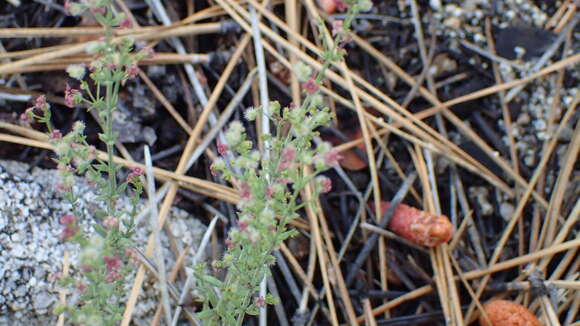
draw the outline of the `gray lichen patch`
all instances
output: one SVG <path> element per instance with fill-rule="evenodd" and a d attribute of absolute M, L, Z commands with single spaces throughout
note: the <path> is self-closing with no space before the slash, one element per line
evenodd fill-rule
<path fill-rule="evenodd" d="M 55 323 L 56 318 L 51 312 L 58 299 L 57 287 L 54 282 L 54 277 L 62 268 L 63 257 L 65 250 L 71 253 L 71 272 L 74 276 L 77 272 L 73 264 L 77 260 L 78 246 L 59 240 L 62 229 L 58 219 L 63 215 L 71 212 L 71 206 L 56 189 L 59 179 L 58 172 L 54 170 L 33 169 L 30 173 L 26 164 L 4 161 L 0 161 L 0 325 L 24 326 L 33 325 L 49 325 Z M 194 253 L 206 227 L 197 220 L 182 210 L 173 207 L 167 221 L 180 249 L 191 246 Z M 97 195 L 94 187 L 78 177 L 74 190 L 79 196 L 79 210 L 83 216 L 81 226 L 86 230 L 91 230 L 90 225 L 95 222 L 92 213 L 98 208 L 103 208 L 96 199 Z M 153 281 L 146 281 L 134 314 L 136 323 L 144 322 L 152 316 L 157 306 L 157 292 Z M 137 228 L 135 241 L 137 248 L 144 248 L 150 233 L 149 218 L 148 215 Z M 167 266 L 172 266 L 175 258 L 169 248 L 169 241 L 162 235 L 163 251 Z M 118 205 L 124 208 L 129 208 L 130 203 L 128 198 L 120 198 Z M 127 284 L 128 290 L 131 284 Z"/>

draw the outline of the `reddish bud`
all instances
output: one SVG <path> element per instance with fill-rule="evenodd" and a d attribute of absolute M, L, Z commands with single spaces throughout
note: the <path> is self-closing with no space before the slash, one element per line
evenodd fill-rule
<path fill-rule="evenodd" d="M 66 83 L 65 96 L 65 105 L 70 108 L 74 108 L 75 104 L 74 103 L 74 97 L 79 91 L 75 89 L 73 89 L 67 84 Z"/>
<path fill-rule="evenodd" d="M 327 177 L 321 176 L 323 177 L 319 177 L 319 181 L 321 186 L 321 193 L 327 193 L 331 191 L 332 189 L 332 180 Z"/>
<path fill-rule="evenodd" d="M 118 279 L 122 277 L 122 274 L 119 273 L 115 271 L 113 271 L 109 273 L 106 278 L 107 282 L 111 283 Z"/>
<path fill-rule="evenodd" d="M 106 12 L 107 8 L 104 6 L 98 6 L 94 7 L 91 7 L 90 9 L 91 13 L 95 14 L 99 14 L 104 15 Z"/>
<path fill-rule="evenodd" d="M 272 199 L 274 192 L 274 188 L 272 187 L 267 187 L 266 192 L 266 196 L 268 199 Z"/>
<path fill-rule="evenodd" d="M 302 85 L 307 93 L 309 94 L 313 94 L 319 89 L 319 85 L 317 85 L 313 78 L 310 78 L 309 80 L 302 84 Z"/>
<path fill-rule="evenodd" d="M 139 70 L 138 65 L 135 63 L 133 63 L 126 67 L 125 73 L 127 74 L 127 75 L 129 79 L 135 78 L 138 74 Z"/>
<path fill-rule="evenodd" d="M 339 19 L 332 21 L 332 35 L 335 36 L 344 33 L 343 22 L 343 20 L 337 20 Z"/>
<path fill-rule="evenodd" d="M 228 145 L 218 141 L 217 144 L 217 150 L 219 154 L 223 156 L 229 148 Z"/>
<path fill-rule="evenodd" d="M 248 223 L 246 221 L 240 220 L 238 222 L 238 226 L 242 232 L 247 232 L 248 230 Z"/>
<path fill-rule="evenodd" d="M 117 218 L 110 216 L 103 221 L 103 226 L 104 224 L 105 228 L 110 229 L 116 228 L 119 224 L 119 220 Z"/>
<path fill-rule="evenodd" d="M 143 175 L 144 173 L 142 169 L 138 167 L 133 167 L 129 169 L 131 171 L 127 177 L 127 181 L 130 182 L 134 181 L 132 180 L 139 177 Z"/>
<path fill-rule="evenodd" d="M 225 241 L 225 244 L 228 249 L 233 249 L 234 247 L 234 245 L 231 239 L 229 238 L 228 237 Z"/>
<path fill-rule="evenodd" d="M 130 18 L 126 17 L 120 21 L 119 26 L 122 29 L 131 28 L 132 26 L 132 22 Z"/>
<path fill-rule="evenodd" d="M 343 158 L 336 149 L 332 148 L 329 152 L 324 155 L 324 161 L 326 165 L 332 166 L 337 165 L 340 159 L 341 160 Z"/>
<path fill-rule="evenodd" d="M 74 236 L 78 230 L 78 226 L 77 228 L 74 224 L 70 224 L 66 225 L 62 232 L 61 231 L 60 238 L 63 240 L 67 240 Z"/>
<path fill-rule="evenodd" d="M 36 99 L 34 107 L 42 110 L 48 105 L 46 101 L 46 97 L 45 95 L 41 95 L 36 98 Z"/>
<path fill-rule="evenodd" d="M 117 256 L 106 256 L 102 259 L 105 261 L 107 271 L 115 271 L 121 268 L 121 261 L 119 257 Z"/>
<path fill-rule="evenodd" d="M 49 138 L 52 140 L 58 140 L 62 138 L 62 135 L 60 131 L 61 130 L 55 129 L 50 133 Z"/>
<path fill-rule="evenodd" d="M 145 57 L 149 59 L 154 57 L 155 53 L 155 52 L 152 47 L 148 46 L 145 47 L 141 50 L 146 54 Z"/>
<path fill-rule="evenodd" d="M 81 282 L 80 282 L 76 284 L 76 287 L 78 291 L 82 294 L 86 291 L 86 284 Z"/>
<path fill-rule="evenodd" d="M 240 184 L 240 194 L 241 198 L 247 200 L 251 199 L 251 191 L 250 187 L 248 183 L 244 182 L 245 183 Z"/>
<path fill-rule="evenodd" d="M 280 171 L 289 168 L 293 161 L 295 160 L 296 156 L 296 149 L 292 146 L 286 146 L 282 151 L 281 155 L 280 162 L 277 169 Z"/>
<path fill-rule="evenodd" d="M 60 218 L 59 221 L 61 224 L 66 225 L 72 224 L 76 221 L 76 217 L 74 215 L 70 214 L 66 214 Z"/>
<path fill-rule="evenodd" d="M 279 178 L 278 180 L 277 178 L 277 183 L 284 185 L 292 184 L 294 182 L 291 179 L 287 178 Z"/>
<path fill-rule="evenodd" d="M 257 307 L 261 307 L 260 308 L 265 306 L 265 298 L 261 296 L 260 296 L 256 298 L 255 303 Z"/>
<path fill-rule="evenodd" d="M 336 8 L 337 10 L 343 12 L 341 11 L 346 11 L 348 8 L 348 4 L 343 0 L 334 0 L 336 4 Z"/>

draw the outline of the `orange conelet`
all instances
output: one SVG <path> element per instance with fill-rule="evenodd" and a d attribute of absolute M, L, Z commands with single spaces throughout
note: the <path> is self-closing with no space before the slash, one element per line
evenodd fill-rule
<path fill-rule="evenodd" d="M 398 235 L 414 243 L 427 247 L 436 247 L 445 242 L 448 242 L 452 237 L 454 232 L 452 225 L 447 216 L 438 216 L 415 208 L 404 204 L 399 204 L 388 224 L 388 228 Z M 390 206 L 390 202 L 382 201 L 380 207 L 383 215 Z"/>

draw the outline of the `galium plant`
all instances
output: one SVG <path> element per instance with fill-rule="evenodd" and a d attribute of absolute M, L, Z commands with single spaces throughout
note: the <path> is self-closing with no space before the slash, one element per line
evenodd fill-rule
<path fill-rule="evenodd" d="M 270 266 L 276 263 L 272 253 L 285 240 L 297 232 L 288 228 L 288 223 L 298 217 L 298 211 L 313 202 L 299 200 L 300 193 L 308 184 L 313 185 L 313 198 L 332 189 L 331 179 L 319 174 L 339 162 L 340 156 L 327 142 L 314 146 L 313 142 L 318 133 L 315 129 L 328 124 L 332 117 L 330 110 L 325 104 L 319 90 L 324 74 L 333 61 L 340 60 L 344 53 L 343 46 L 354 15 L 362 9 L 368 10 L 372 4 L 368 0 L 348 2 L 347 19 L 333 22 L 332 36 L 327 33 L 322 21 L 317 22 L 324 47 L 322 69 L 314 76 L 312 68 L 300 62 L 294 67 L 294 71 L 301 82 L 306 96 L 300 107 L 283 107 L 277 102 L 270 102 L 267 108 L 251 108 L 246 111 L 245 116 L 250 122 L 265 113 L 275 128 L 274 135 L 262 135 L 264 142 L 267 146 L 263 152 L 254 149 L 254 144 L 248 139 L 243 124 L 238 121 L 232 122 L 225 134 L 226 144 L 218 143 L 217 148 L 221 157 L 211 165 L 211 172 L 230 182 L 241 192 L 237 226 L 230 231 L 225 241 L 227 249 L 222 259 L 211 264 L 214 269 L 226 269 L 226 277 L 222 280 L 207 273 L 208 266 L 201 264 L 195 267 L 195 275 L 198 281 L 198 294 L 204 308 L 197 316 L 203 320 L 205 325 L 241 325 L 246 314 L 254 315 L 266 304 L 272 304 L 276 300 L 270 295 L 263 297 L 257 295 L 261 281 L 268 275 Z M 313 173 L 307 173 L 306 166 L 313 166 Z"/>
<path fill-rule="evenodd" d="M 237 226 L 227 235 L 226 244 L 227 250 L 222 259 L 213 263 L 213 267 L 227 270 L 225 279 L 221 280 L 207 273 L 207 265 L 196 266 L 195 273 L 198 280 L 198 293 L 205 306 L 198 316 L 207 325 L 241 325 L 246 314 L 256 314 L 259 308 L 276 301 L 269 294 L 266 298 L 256 296 L 260 282 L 268 273 L 274 259 L 271 253 L 286 239 L 297 232 L 288 228 L 288 223 L 298 217 L 298 211 L 311 203 L 300 201 L 299 196 L 306 185 L 313 184 L 314 196 L 331 191 L 331 180 L 319 174 L 338 162 L 340 156 L 327 142 L 314 147 L 313 142 L 318 127 L 327 125 L 332 116 L 319 91 L 322 78 L 333 61 L 340 60 L 344 53 L 343 46 L 354 15 L 360 10 L 368 10 L 371 4 L 370 0 L 335 0 L 341 2 L 348 11 L 345 21 L 336 20 L 332 26 L 332 35 L 328 35 L 322 21 L 317 22 L 324 47 L 322 69 L 315 75 L 309 66 L 299 62 L 294 69 L 307 95 L 300 107 L 281 108 L 280 103 L 272 102 L 266 108 L 248 109 L 246 119 L 252 120 L 265 113 L 275 127 L 275 134 L 262 136 L 268 146 L 263 153 L 253 149 L 253 143 L 248 140 L 242 122 L 236 121 L 231 123 L 226 133 L 227 144 L 217 144 L 221 157 L 211 165 L 212 173 L 219 174 L 238 188 L 242 198 Z M 104 130 L 98 136 L 106 148 L 107 160 L 100 159 L 95 148 L 87 143 L 82 122 L 76 122 L 70 132 L 64 135 L 52 126 L 50 106 L 43 95 L 22 115 L 25 120 L 35 119 L 45 124 L 57 156 L 56 161 L 62 177 L 60 188 L 72 206 L 72 212 L 59 219 L 63 226 L 62 239 L 77 243 L 81 248 L 77 267 L 82 273 L 79 278 L 59 277 L 61 285 L 73 288 L 75 300 L 67 305 L 55 307 L 55 314 L 67 313 L 69 320 L 76 324 L 113 326 L 120 320 L 123 308 L 119 301 L 124 294 L 122 287 L 125 278 L 132 269 L 132 238 L 138 198 L 144 189 L 139 178 L 144 172 L 135 167 L 124 182 L 116 178 L 121 166 L 113 162 L 114 146 L 117 135 L 112 126 L 113 114 L 117 106 L 120 87 L 138 72 L 137 61 L 153 53 L 149 48 L 136 52 L 131 38 L 113 38 L 114 28 L 125 28 L 132 24 L 121 14 L 114 14 L 111 0 L 82 0 L 78 2 L 66 2 L 65 6 L 70 14 L 78 15 L 89 11 L 104 28 L 104 37 L 89 44 L 85 50 L 95 58 L 89 66 L 73 65 L 66 70 L 80 85 L 79 89 L 67 87 L 65 93 L 65 104 L 70 107 L 81 105 L 96 112 Z M 78 194 L 74 192 L 74 174 L 82 174 L 97 187 L 100 199 L 107 207 L 94 213 L 99 221 L 93 224 L 95 236 L 90 236 L 81 227 L 82 214 L 77 207 Z M 127 189 L 132 189 L 132 209 L 128 211 L 118 209 L 116 202 Z M 312 165 L 315 169 L 309 174 L 303 167 Z"/>
<path fill-rule="evenodd" d="M 55 314 L 67 313 L 70 322 L 82 325 L 114 326 L 122 318 L 123 306 L 119 301 L 124 295 L 123 286 L 126 277 L 132 269 L 133 252 L 131 239 L 133 235 L 137 204 L 143 187 L 139 177 L 144 173 L 138 168 L 133 168 L 126 180 L 117 180 L 117 174 L 122 167 L 113 162 L 115 141 L 118 135 L 112 128 L 113 113 L 117 108 L 119 89 L 129 79 L 138 73 L 137 61 L 151 54 L 151 50 L 145 49 L 135 53 L 133 40 L 129 38 L 113 39 L 114 28 L 124 28 L 130 26 L 130 21 L 121 14 L 115 14 L 112 7 L 112 0 L 86 0 L 78 2 L 66 2 L 65 6 L 70 14 L 78 15 L 89 11 L 104 28 L 104 37 L 88 44 L 86 51 L 95 58 L 88 67 L 81 65 L 72 65 L 67 68 L 68 74 L 80 84 L 80 89 L 74 89 L 67 85 L 65 93 L 65 104 L 71 108 L 80 105 L 96 112 L 102 126 L 102 132 L 98 136 L 106 148 L 107 160 L 99 158 L 95 147 L 88 144 L 84 132 L 85 125 L 79 121 L 75 122 L 71 131 L 66 136 L 52 126 L 50 106 L 43 95 L 36 99 L 35 104 L 24 113 L 22 118 L 26 120 L 34 119 L 46 125 L 50 143 L 55 147 L 56 159 L 62 180 L 59 186 L 72 206 L 72 212 L 60 218 L 63 230 L 60 238 L 79 244 L 81 249 L 77 269 L 81 271 L 80 278 L 59 277 L 60 284 L 73 289 L 73 302 L 55 308 Z M 96 211 L 97 223 L 93 223 L 94 235 L 90 236 L 81 227 L 82 212 L 77 209 L 78 194 L 74 192 L 74 174 L 84 175 L 88 181 L 96 186 L 99 200 L 104 203 L 105 209 Z M 116 202 L 129 188 L 132 193 L 132 209 L 127 211 L 117 207 Z M 88 69 L 88 78 L 84 78 Z"/>

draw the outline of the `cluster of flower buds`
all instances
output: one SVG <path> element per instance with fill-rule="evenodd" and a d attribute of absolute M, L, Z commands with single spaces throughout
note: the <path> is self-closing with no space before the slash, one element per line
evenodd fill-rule
<path fill-rule="evenodd" d="M 67 240 L 73 237 L 79 230 L 75 216 L 71 214 L 66 214 L 59 219 L 59 221 L 64 227 L 60 237 L 64 240 Z"/>

